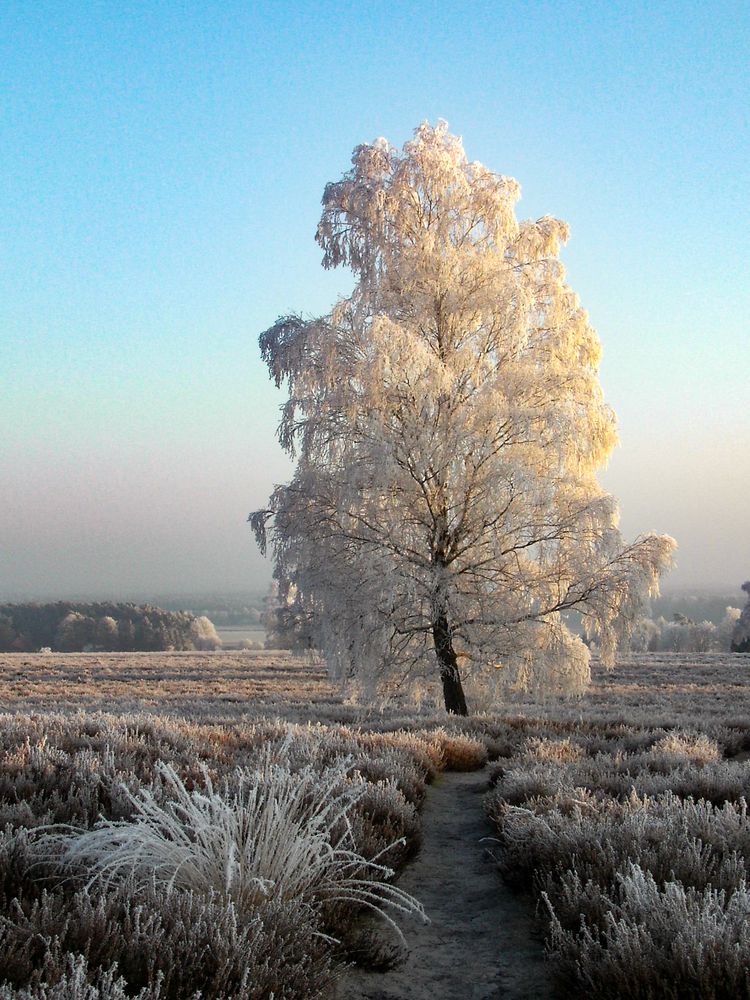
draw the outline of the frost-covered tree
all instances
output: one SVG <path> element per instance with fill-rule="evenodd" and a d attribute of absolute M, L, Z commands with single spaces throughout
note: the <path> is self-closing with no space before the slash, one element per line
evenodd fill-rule
<path fill-rule="evenodd" d="M 373 685 L 441 678 L 446 709 L 466 713 L 462 676 L 510 679 L 528 688 L 580 689 L 589 679 L 589 650 L 566 626 L 564 612 L 579 611 L 608 664 L 671 557 L 675 542 L 667 536 L 647 535 L 625 546 L 617 529 L 617 505 L 595 479 L 616 443 L 615 417 L 603 400 L 597 374 L 601 346 L 557 258 L 569 229 L 554 217 L 519 223 L 513 210 L 520 193 L 517 182 L 467 160 L 461 141 L 440 124 L 420 126 L 401 152 L 383 139 L 355 148 L 352 169 L 326 188 L 317 236 L 327 268 L 348 265 L 357 277 L 353 293 L 321 319 L 282 318 L 259 339 L 272 378 L 289 389 L 279 431 L 280 443 L 298 461 L 291 484 L 275 488 L 267 508 L 250 516 L 262 549 L 269 528 L 280 589 L 291 587 L 313 625 L 316 643 L 335 675 Z"/>
<path fill-rule="evenodd" d="M 118 647 L 118 623 L 112 616 L 108 615 L 96 618 L 96 627 L 94 637 L 95 647 L 102 650 L 116 650 Z"/>
<path fill-rule="evenodd" d="M 746 581 L 742 586 L 743 591 L 747 593 L 748 597 L 747 602 L 736 622 L 733 629 L 731 647 L 732 651 L 739 652 L 750 652 L 750 581 Z"/>
<path fill-rule="evenodd" d="M 191 621 L 189 631 L 190 638 L 195 648 L 199 650 L 216 650 L 222 648 L 222 641 L 212 621 L 206 616 L 198 616 Z"/>
<path fill-rule="evenodd" d="M 54 646 L 56 650 L 67 652 L 84 650 L 88 647 L 93 649 L 96 633 L 96 622 L 94 618 L 71 610 L 60 622 L 55 635 Z"/>

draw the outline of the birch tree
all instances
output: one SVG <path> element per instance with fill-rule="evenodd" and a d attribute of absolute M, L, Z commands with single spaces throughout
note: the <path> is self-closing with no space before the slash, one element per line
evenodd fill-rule
<path fill-rule="evenodd" d="M 298 461 L 292 481 L 275 489 L 266 508 L 249 517 L 262 550 L 270 539 L 281 593 L 291 593 L 333 674 L 371 688 L 441 682 L 446 710 L 465 715 L 467 706 L 462 677 L 487 690 L 499 680 L 532 689 L 580 690 L 589 680 L 589 649 L 566 625 L 566 612 L 577 611 L 608 665 L 669 561 L 675 544 L 669 536 L 645 535 L 626 545 L 618 532 L 617 504 L 595 479 L 617 442 L 614 414 L 604 401 L 598 378 L 600 343 L 558 259 L 569 228 L 550 215 L 535 221 L 517 221 L 518 183 L 466 158 L 461 140 L 442 123 L 421 125 L 400 151 L 383 139 L 355 148 L 350 171 L 326 186 L 317 238 L 326 268 L 348 266 L 357 280 L 353 292 L 322 318 L 283 317 L 260 336 L 260 349 L 274 381 L 288 390 L 278 433 L 281 446 Z"/>

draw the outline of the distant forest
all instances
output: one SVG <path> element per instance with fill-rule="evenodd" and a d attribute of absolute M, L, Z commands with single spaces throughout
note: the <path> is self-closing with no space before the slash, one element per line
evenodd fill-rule
<path fill-rule="evenodd" d="M 677 591 L 664 593 L 650 601 L 645 612 L 655 619 L 661 616 L 666 619 L 673 619 L 677 616 L 684 616 L 696 622 L 707 621 L 719 624 L 725 617 L 728 606 L 740 606 L 746 601 L 739 584 L 736 588 L 723 591 Z"/>
<path fill-rule="evenodd" d="M 30 652 L 46 648 L 62 652 L 91 651 L 134 651 L 207 650 L 220 648 L 221 642 L 211 621 L 204 616 L 197 616 L 183 611 L 173 612 L 156 606 L 106 602 L 87 603 L 59 601 L 54 603 L 0 604 L 0 652 Z"/>

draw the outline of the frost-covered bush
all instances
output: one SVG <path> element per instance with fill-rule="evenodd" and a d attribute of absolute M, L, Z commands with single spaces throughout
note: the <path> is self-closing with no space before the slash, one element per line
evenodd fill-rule
<path fill-rule="evenodd" d="M 743 925 L 750 898 L 746 890 L 750 857 L 750 818 L 745 804 L 750 790 L 750 764 L 722 759 L 720 746 L 736 742 L 738 735 L 725 726 L 713 736 L 692 730 L 646 731 L 623 740 L 616 729 L 574 739 L 532 736 L 520 743 L 514 756 L 497 768 L 485 804 L 499 836 L 496 854 L 505 877 L 521 886 L 532 887 L 543 896 L 550 921 L 548 944 L 577 991 L 592 997 L 668 998 L 750 996 L 750 977 L 744 979 L 750 956 L 750 937 Z"/>
<path fill-rule="evenodd" d="M 206 998 L 232 997 L 236 1000 L 268 1000 L 272 996 L 289 1000 L 309 1000 L 327 995 L 333 979 L 328 948 L 309 915 L 293 901 L 267 901 L 243 916 L 227 899 L 152 885 L 138 888 L 126 883 L 107 893 L 80 890 L 72 895 L 44 891 L 34 905 L 13 905 L 0 926 L 0 953 L 3 959 L 2 974 L 8 985 L 30 990 L 32 996 L 78 997 L 85 984 L 98 988 L 103 982 L 116 983 L 115 969 L 126 981 L 128 994 L 146 990 L 148 999 L 183 1000 L 199 993 Z"/>
<path fill-rule="evenodd" d="M 642 796 L 656 796 L 670 791 L 681 797 L 704 798 L 716 804 L 750 797 L 750 769 L 742 762 L 722 760 L 704 764 L 693 761 L 685 754 L 647 751 L 639 754 L 599 754 L 562 765 L 546 760 L 524 757 L 518 757 L 495 769 L 492 776 L 493 789 L 487 801 L 490 811 L 498 804 L 521 805 L 531 799 L 556 796 L 567 791 L 584 789 L 599 797 L 609 796 L 624 800 L 634 792 Z"/>
<path fill-rule="evenodd" d="M 562 739 L 549 739 L 538 737 L 530 737 L 522 748 L 522 754 L 537 761 L 565 764 L 580 760 L 584 756 L 585 750 L 580 744 L 572 743 L 569 737 Z"/>
<path fill-rule="evenodd" d="M 605 913 L 601 926 L 591 925 L 584 915 L 579 930 L 565 930 L 551 905 L 550 944 L 592 1000 L 611 1000 L 612 996 L 646 1000 L 657 997 L 684 1000 L 720 1000 L 750 997 L 750 894 L 743 883 L 733 892 L 708 887 L 699 890 L 670 880 L 660 885 L 650 872 L 633 863 L 617 875 L 616 888 L 601 897 Z"/>
<path fill-rule="evenodd" d="M 446 766 L 440 745 L 435 741 L 433 732 L 416 733 L 400 730 L 385 732 L 367 732 L 358 734 L 358 741 L 361 747 L 371 752 L 382 753 L 384 748 L 392 748 L 399 751 L 405 759 L 421 769 L 426 780 L 430 780 Z M 414 721 L 419 726 L 419 720 Z"/>
<path fill-rule="evenodd" d="M 64 968 L 50 979 L 44 978 L 31 986 L 17 990 L 7 985 L 0 986 L 0 1000 L 159 1000 L 161 993 L 159 984 L 154 989 L 144 988 L 133 997 L 128 991 L 128 985 L 124 978 L 118 975 L 116 967 L 107 971 L 89 969 L 85 955 L 74 956 L 72 954 L 66 957 Z"/>
<path fill-rule="evenodd" d="M 131 797 L 134 813 L 132 821 L 101 821 L 91 830 L 46 836 L 39 845 L 43 854 L 60 845 L 62 863 L 74 871 L 86 872 L 90 885 L 97 883 L 107 887 L 125 878 L 133 878 L 138 886 L 156 880 L 156 884 L 225 897 L 242 912 L 249 912 L 266 899 L 296 900 L 299 905 L 311 907 L 343 900 L 380 911 L 388 907 L 407 913 L 423 913 L 418 902 L 395 886 L 386 884 L 394 871 L 374 860 L 364 858 L 356 849 L 349 818 L 352 807 L 366 791 L 365 782 L 347 780 L 347 762 L 321 772 L 308 767 L 296 772 L 275 760 L 270 749 L 256 771 L 237 771 L 233 788 L 215 789 L 207 773 L 205 790 L 188 789 L 170 765 L 161 762 L 158 770 L 167 787 L 168 797 L 164 802 L 146 788 Z"/>
<path fill-rule="evenodd" d="M 392 784 L 404 799 L 416 807 L 421 806 L 426 793 L 426 784 L 424 774 L 414 766 L 413 762 L 405 761 L 403 754 L 386 751 L 380 755 L 372 757 L 365 753 L 353 760 L 352 769 L 368 782 L 375 784 L 386 782 Z"/>
<path fill-rule="evenodd" d="M 495 815 L 502 849 L 502 867 L 516 880 L 528 882 L 532 877 L 551 894 L 562 870 L 571 869 L 582 882 L 590 881 L 606 887 L 629 860 L 638 863 L 662 880 L 675 877 L 690 885 L 735 888 L 745 876 L 744 857 L 750 857 L 750 823 L 745 805 L 728 803 L 719 809 L 706 802 L 685 801 L 669 793 L 655 799 L 632 797 L 624 803 L 606 799 L 600 802 L 582 789 L 536 802 L 530 801 L 527 808 L 510 806 Z"/>
<path fill-rule="evenodd" d="M 370 779 L 365 786 L 365 790 L 352 809 L 350 815 L 352 838 L 358 849 L 365 857 L 379 857 L 389 866 L 397 868 L 416 853 L 421 844 L 421 824 L 415 807 L 403 794 L 393 779 L 380 781 L 376 784 Z"/>
<path fill-rule="evenodd" d="M 690 733 L 670 732 L 654 743 L 651 749 L 652 754 L 662 754 L 666 756 L 680 758 L 698 764 L 714 763 L 721 759 L 721 753 L 717 742 L 703 733 Z"/>
<path fill-rule="evenodd" d="M 480 769 L 488 760 L 487 750 L 483 742 L 474 738 L 440 728 L 430 733 L 431 738 L 441 751 L 444 766 L 446 770 L 457 771 L 471 771 Z"/>

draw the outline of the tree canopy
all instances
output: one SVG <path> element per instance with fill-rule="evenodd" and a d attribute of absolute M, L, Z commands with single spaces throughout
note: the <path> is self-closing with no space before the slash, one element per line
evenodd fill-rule
<path fill-rule="evenodd" d="M 497 683 L 560 690 L 580 689 L 589 679 L 589 650 L 566 624 L 565 612 L 579 611 L 587 634 L 596 636 L 607 664 L 672 556 L 675 542 L 667 536 L 645 535 L 626 545 L 619 534 L 617 505 L 595 476 L 616 445 L 615 415 L 604 401 L 597 375 L 601 346 L 576 295 L 567 285 L 558 252 L 569 235 L 566 224 L 548 215 L 536 221 L 516 221 L 519 184 L 467 159 L 461 141 L 443 123 L 421 125 L 400 151 L 383 139 L 355 148 L 351 168 L 340 181 L 326 185 L 317 237 L 325 267 L 349 266 L 357 279 L 353 292 L 322 318 L 283 317 L 259 337 L 262 354 L 276 383 L 289 389 L 278 432 L 281 445 L 298 460 L 292 482 L 275 489 L 266 508 L 250 516 L 262 549 L 270 529 L 278 585 L 301 622 L 300 631 L 322 651 L 333 673 L 370 689 L 401 685 L 431 687 L 439 676 L 447 710 L 466 712 L 462 676 L 480 698 L 490 698 Z"/>

